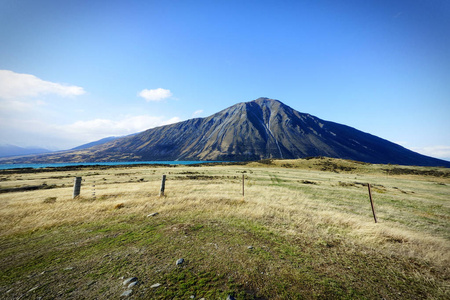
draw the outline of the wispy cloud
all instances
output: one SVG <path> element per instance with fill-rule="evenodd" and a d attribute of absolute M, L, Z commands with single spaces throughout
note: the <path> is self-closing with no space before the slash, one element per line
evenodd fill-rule
<path fill-rule="evenodd" d="M 203 110 L 198 110 L 194 112 L 192 116 L 195 117 L 197 117 L 203 113 Z"/>
<path fill-rule="evenodd" d="M 0 142 L 22 146 L 39 146 L 58 149 L 67 149 L 110 136 L 124 136 L 160 126 L 176 123 L 182 120 L 178 117 L 167 118 L 166 116 L 130 115 L 115 119 L 100 118 L 96 119 L 78 121 L 66 124 L 55 124 L 47 120 L 38 120 L 34 119 L 26 120 L 22 118 L 15 118 L 13 115 L 8 118 L 0 118 L 0 128 L 8 126 L 9 130 L 4 132 L 0 131 Z"/>
<path fill-rule="evenodd" d="M 437 158 L 445 159 L 449 160 L 450 158 L 450 146 L 439 145 L 439 146 L 419 147 L 415 147 L 409 148 L 412 150 L 419 153 L 429 156 Z"/>
<path fill-rule="evenodd" d="M 394 17 L 395 19 L 398 18 L 404 14 L 403 11 L 401 11 L 397 13 Z"/>
<path fill-rule="evenodd" d="M 172 96 L 172 94 L 170 90 L 161 88 L 156 88 L 158 89 L 145 89 L 138 93 L 138 97 L 139 96 L 143 98 L 147 101 L 159 101 L 163 100 Z"/>
<path fill-rule="evenodd" d="M 116 120 L 99 118 L 90 120 L 78 121 L 68 124 L 53 124 L 44 120 L 26 120 L 10 118 L 11 119 L 0 119 L 0 127 L 5 126 L 7 121 L 9 128 L 8 132 L 0 132 L 0 142 L 4 142 L 21 146 L 27 146 L 36 145 L 48 147 L 53 147 L 61 149 L 66 149 L 111 136 L 122 136 L 140 132 L 152 128 L 179 122 L 180 118 L 176 117 L 168 118 L 161 116 L 137 115 L 139 116 L 126 116 Z"/>
<path fill-rule="evenodd" d="M 16 73 L 9 70 L 0 70 L 0 98 L 10 100 L 31 97 L 35 97 L 47 94 L 52 94 L 64 97 L 76 96 L 84 94 L 85 90 L 81 87 L 70 85 L 66 85 L 43 80 L 33 75 Z"/>
<path fill-rule="evenodd" d="M 60 126 L 60 130 L 71 134 L 72 136 L 75 135 L 81 140 L 83 138 L 90 141 L 110 136 L 120 136 L 135 133 L 159 126 L 175 123 L 181 120 L 177 117 L 167 119 L 164 117 L 157 117 L 145 115 L 141 115 L 137 116 L 128 116 L 119 120 L 97 119 L 85 121 L 78 121 L 70 125 Z"/>

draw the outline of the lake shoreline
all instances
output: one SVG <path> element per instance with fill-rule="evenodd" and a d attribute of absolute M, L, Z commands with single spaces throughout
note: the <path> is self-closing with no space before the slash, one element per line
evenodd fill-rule
<path fill-rule="evenodd" d="M 213 164 L 214 165 L 220 164 L 239 163 L 237 162 L 213 161 L 141 161 L 137 162 L 94 162 L 72 163 L 58 163 L 36 164 L 0 164 L 0 171 L 29 171 L 33 172 L 41 170 L 73 170 L 86 168 L 103 169 L 119 167 L 123 167 L 148 166 L 174 166 L 181 165 L 188 166 L 209 165 Z"/>

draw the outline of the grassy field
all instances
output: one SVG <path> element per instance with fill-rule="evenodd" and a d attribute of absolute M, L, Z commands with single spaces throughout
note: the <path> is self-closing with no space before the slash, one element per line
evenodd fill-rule
<path fill-rule="evenodd" d="M 363 164 L 356 162 L 322 158 L 305 160 L 265 161 L 239 165 L 167 166 L 138 166 L 110 168 L 97 167 L 34 171 L 1 171 L 0 177 L 0 294 L 2 299 L 118 299 L 127 288 L 121 283 L 128 277 L 138 277 L 138 282 L 129 299 L 223 299 L 229 295 L 240 299 L 450 299 L 450 169 Z M 83 176 L 81 196 L 72 200 L 74 176 Z M 371 184 L 378 223 L 374 223 L 368 195 L 367 183 Z M 165 197 L 158 197 L 162 174 L 167 174 Z M 242 175 L 245 179 L 245 197 L 242 196 Z M 184 264 L 176 265 L 178 258 L 184 258 Z"/>

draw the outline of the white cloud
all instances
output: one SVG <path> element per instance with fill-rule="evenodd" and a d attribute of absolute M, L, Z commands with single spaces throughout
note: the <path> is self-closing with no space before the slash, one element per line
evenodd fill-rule
<path fill-rule="evenodd" d="M 172 95 L 171 91 L 167 89 L 158 88 L 156 89 L 150 89 L 152 90 L 146 89 L 143 90 L 137 95 L 143 98 L 147 101 L 159 101 L 163 100 L 172 96 Z"/>
<path fill-rule="evenodd" d="M 0 109 L 3 113 L 14 112 L 23 112 L 29 110 L 30 110 L 34 107 L 36 103 L 32 102 L 19 101 L 10 99 L 6 100 L 7 99 L 0 101 Z"/>
<path fill-rule="evenodd" d="M 161 125 L 167 125 L 176 123 L 181 122 L 181 119 L 178 117 L 174 117 L 168 120 L 163 122 Z"/>
<path fill-rule="evenodd" d="M 19 113 L 28 112 L 38 107 L 42 107 L 47 105 L 47 103 L 41 100 L 21 101 L 16 100 L 12 99 L 2 99 L 0 102 L 0 111 L 3 113 Z"/>
<path fill-rule="evenodd" d="M 429 156 L 437 158 L 446 159 L 450 159 L 450 146 L 446 146 L 440 145 L 438 146 L 419 147 L 415 147 L 409 148 L 413 151 Z"/>
<path fill-rule="evenodd" d="M 64 97 L 77 96 L 85 93 L 84 89 L 81 87 L 56 83 L 43 80 L 33 75 L 16 73 L 8 70 L 0 70 L 0 98 L 7 99 L 14 99 L 26 97 L 34 97 L 46 94 L 55 94 Z"/>
<path fill-rule="evenodd" d="M 74 134 L 87 140 L 94 140 L 103 138 L 109 136 L 121 136 L 135 133 L 159 126 L 170 124 L 180 121 L 179 117 L 175 117 L 167 120 L 163 117 L 156 117 L 145 115 L 141 115 L 139 116 L 129 116 L 120 120 L 98 119 L 83 121 L 78 121 L 72 124 L 64 126 L 61 126 L 61 130 L 69 133 Z"/>
<path fill-rule="evenodd" d="M 195 117 L 196 117 L 202 114 L 203 112 L 203 110 L 198 110 L 194 112 L 192 116 Z"/>
<path fill-rule="evenodd" d="M 53 124 L 40 120 L 29 120 L 25 121 L 20 119 L 0 119 L 0 127 L 8 126 L 8 131 L 0 131 L 0 142 L 12 144 L 20 146 L 40 146 L 46 148 L 68 149 L 77 146 L 111 136 L 122 136 L 140 132 L 152 128 L 179 122 L 181 118 L 175 117 L 168 119 L 162 116 L 157 116 L 140 115 L 136 116 L 126 116 L 118 120 L 104 119 L 95 119 L 83 121 L 78 121 L 70 124 L 62 125 Z"/>

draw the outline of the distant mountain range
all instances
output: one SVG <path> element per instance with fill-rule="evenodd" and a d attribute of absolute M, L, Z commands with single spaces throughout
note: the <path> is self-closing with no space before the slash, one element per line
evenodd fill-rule
<path fill-rule="evenodd" d="M 84 148 L 47 155 L 41 155 L 23 158 L 17 162 L 37 163 L 42 162 L 75 162 L 128 161 L 201 160 L 240 161 L 257 160 L 271 158 L 291 159 L 315 156 L 324 156 L 373 163 L 430 166 L 443 166 L 450 167 L 450 162 L 422 155 L 391 142 L 348 126 L 320 119 L 311 115 L 299 112 L 277 100 L 260 98 L 253 101 L 237 104 L 205 118 L 196 118 L 174 124 L 153 128 L 137 134 L 96 143 Z"/>
<path fill-rule="evenodd" d="M 4 145 L 0 145 L 0 157 L 9 157 L 14 156 L 29 155 L 36 154 L 49 153 L 53 151 L 47 149 L 36 147 L 21 147 L 13 145 L 7 144 L 2 144 Z"/>

